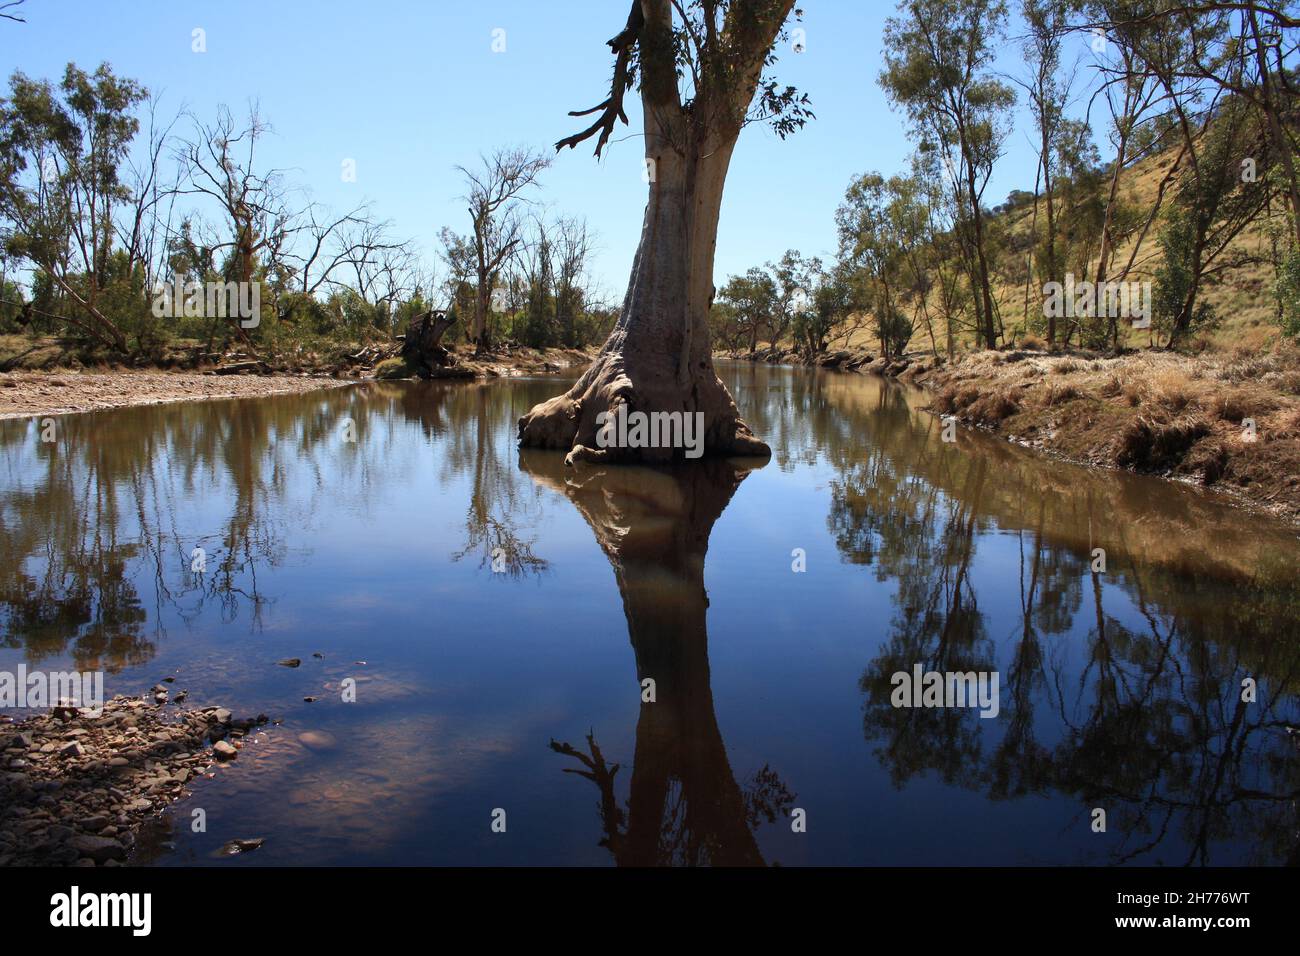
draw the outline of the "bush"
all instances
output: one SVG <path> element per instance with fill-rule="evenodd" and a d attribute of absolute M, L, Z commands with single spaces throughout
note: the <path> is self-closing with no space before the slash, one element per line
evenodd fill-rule
<path fill-rule="evenodd" d="M 375 366 L 374 375 L 375 379 L 389 380 L 413 377 L 414 372 L 402 357 L 392 357 L 381 361 Z"/>
<path fill-rule="evenodd" d="M 1300 340 L 1300 249 L 1292 248 L 1278 266 L 1274 290 L 1278 302 L 1281 315 L 1283 334 L 1292 339 Z"/>

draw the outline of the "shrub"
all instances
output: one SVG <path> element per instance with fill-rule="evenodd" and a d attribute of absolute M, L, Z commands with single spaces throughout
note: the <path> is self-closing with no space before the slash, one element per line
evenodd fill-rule
<path fill-rule="evenodd" d="M 376 379 L 388 380 L 412 377 L 414 373 L 402 357 L 393 357 L 380 361 L 375 368 L 374 375 Z"/>

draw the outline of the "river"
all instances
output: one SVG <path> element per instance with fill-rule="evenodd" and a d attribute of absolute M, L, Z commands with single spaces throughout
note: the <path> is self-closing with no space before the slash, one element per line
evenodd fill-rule
<path fill-rule="evenodd" d="M 128 408 L 56 418 L 56 441 L 43 443 L 38 420 L 0 421 L 0 668 L 105 670 L 106 693 L 139 694 L 170 674 L 194 706 L 213 704 L 277 719 L 173 808 L 139 862 L 174 864 L 1284 864 L 1300 858 L 1300 652 L 1300 540 L 1293 528 L 1235 508 L 1206 490 L 1062 463 L 974 432 L 945 443 L 919 392 L 873 377 L 728 363 L 720 367 L 747 421 L 775 450 L 771 461 L 706 461 L 666 470 L 562 465 L 561 453 L 518 451 L 514 421 L 564 385 L 554 377 L 478 383 L 374 383 L 297 395 Z M 922 670 L 997 674 L 999 709 L 893 707 L 893 674 Z M 232 859 L 217 853 L 227 840 L 264 838 L 261 849 Z"/>

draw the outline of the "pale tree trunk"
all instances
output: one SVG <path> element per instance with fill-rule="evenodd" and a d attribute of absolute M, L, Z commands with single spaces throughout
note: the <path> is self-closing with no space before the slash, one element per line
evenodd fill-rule
<path fill-rule="evenodd" d="M 538 406 L 520 420 L 520 440 L 524 446 L 570 449 L 570 459 L 667 460 L 680 450 L 661 448 L 596 448 L 597 415 L 625 402 L 629 412 L 679 411 L 704 413 L 705 454 L 771 454 L 767 446 L 752 435 L 712 365 L 708 316 L 713 294 L 713 264 L 723 187 L 735 138 L 703 156 L 690 144 L 683 154 L 664 148 L 657 156 L 641 236 L 620 318 L 592 366 L 567 393 Z"/>
<path fill-rule="evenodd" d="M 713 367 L 708 319 L 714 293 L 713 268 L 720 207 L 731 155 L 779 21 L 769 35 L 756 41 L 752 67 L 742 71 L 734 89 L 703 91 L 688 114 L 677 100 L 676 81 L 667 24 L 670 8 L 665 0 L 644 1 L 646 25 L 641 44 L 642 86 L 646 156 L 651 180 L 641 236 L 619 320 L 591 367 L 568 392 L 535 407 L 518 422 L 521 446 L 570 449 L 566 461 L 670 461 L 684 456 L 683 449 L 644 447 L 597 447 L 597 416 L 625 403 L 628 412 L 702 412 L 704 455 L 771 455 L 768 446 L 752 434 Z"/>

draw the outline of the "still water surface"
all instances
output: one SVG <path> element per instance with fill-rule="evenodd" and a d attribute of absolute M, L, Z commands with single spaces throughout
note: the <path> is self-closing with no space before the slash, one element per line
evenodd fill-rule
<path fill-rule="evenodd" d="M 192 703 L 280 718 L 173 811 L 170 835 L 147 855 L 154 864 L 1212 864 L 1300 862 L 1300 668 L 1300 542 L 1292 529 L 1237 511 L 1198 489 L 1060 464 L 975 433 L 945 445 L 920 396 L 876 378 L 729 364 L 721 369 L 747 420 L 775 449 L 771 462 L 701 462 L 674 470 L 563 467 L 561 453 L 517 451 L 515 419 L 564 387 L 555 377 L 480 384 L 377 383 L 301 395 L 125 409 L 59 418 L 57 444 L 41 444 L 36 421 L 0 421 L 0 667 L 106 669 L 106 692 L 137 694 L 173 673 Z M 920 663 L 926 670 L 999 672 L 1000 711 L 892 708 L 890 676 Z M 213 856 L 228 839 L 264 837 L 263 849 L 235 859 Z M 208 832 L 190 833 L 191 809 L 206 809 Z M 193 548 L 206 550 L 207 573 L 189 571 Z M 1092 833 L 1092 808 L 1107 810 L 1107 832 Z M 1257 703 L 1240 701 L 1246 677 L 1258 681 Z M 357 702 L 341 701 L 340 682 L 356 679 Z M 656 680 L 656 702 L 642 703 L 643 677 Z M 1106 573 L 1092 572 L 1093 548 L 1106 550 Z M 794 809 L 806 812 L 807 833 L 791 832 Z M 491 832 L 495 809 L 506 810 L 506 833 Z"/>

